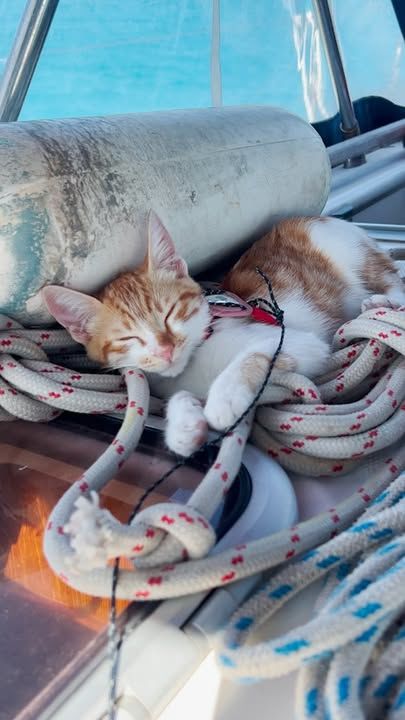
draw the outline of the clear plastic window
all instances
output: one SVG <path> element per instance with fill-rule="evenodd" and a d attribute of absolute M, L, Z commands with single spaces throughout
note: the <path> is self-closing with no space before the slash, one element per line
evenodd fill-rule
<path fill-rule="evenodd" d="M 84 116 L 191 107 L 211 106 L 211 86 L 212 0 L 63 0 L 58 7 L 21 114 L 21 119 L 29 119 Z M 281 106 L 313 122 L 328 118 L 338 112 L 313 2 L 307 0 L 220 0 L 220 52 L 223 104 L 269 104 Z M 390 0 L 333 0 L 332 5 L 352 99 L 378 94 L 398 104 L 405 104 L 405 73 L 404 42 Z M 0 57 L 3 66 L 24 4 L 23 0 L 0 0 Z"/>
<path fill-rule="evenodd" d="M 188 107 L 201 107 L 210 105 L 210 51 L 211 7 L 205 0 L 112 0 L 105 2 L 90 0 L 64 0 L 59 4 L 21 115 L 21 119 L 90 116 Z"/>
<path fill-rule="evenodd" d="M 11 3 L 10 0 L 0 0 L 0 79 L 4 70 L 17 28 L 26 3 L 25 0 L 13 0 Z"/>
<path fill-rule="evenodd" d="M 384 97 L 399 105 L 405 105 L 405 43 L 390 0 L 364 0 L 360 3 L 356 0 L 334 0 L 333 5 L 334 15 L 341 46 L 350 89 L 353 99 L 357 99 L 368 95 L 376 95 Z"/>

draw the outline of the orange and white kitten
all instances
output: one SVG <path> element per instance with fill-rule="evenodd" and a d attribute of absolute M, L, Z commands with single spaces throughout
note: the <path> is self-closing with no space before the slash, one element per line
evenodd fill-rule
<path fill-rule="evenodd" d="M 134 366 L 147 372 L 154 394 L 168 398 L 166 440 L 170 450 L 188 456 L 205 440 L 208 424 L 219 431 L 229 427 L 250 404 L 262 382 L 280 338 L 280 328 L 241 318 L 222 318 L 214 320 L 214 332 L 205 340 L 212 319 L 209 306 L 199 285 L 189 276 L 186 263 L 177 253 L 170 235 L 154 213 L 150 213 L 148 247 L 144 262 L 133 271 L 124 273 L 108 284 L 96 298 L 67 288 L 47 285 L 41 293 L 50 312 L 86 350 L 91 358 L 112 369 Z M 267 296 L 267 287 L 256 271 L 257 266 L 270 278 L 277 301 L 284 310 L 286 330 L 282 353 L 277 362 L 278 367 L 292 370 L 314 378 L 323 371 L 331 350 L 331 339 L 338 326 L 365 309 L 377 306 L 396 306 L 405 304 L 404 287 L 394 264 L 361 229 L 354 225 L 334 218 L 290 218 L 280 223 L 247 250 L 223 280 L 222 287 L 245 300 Z"/>

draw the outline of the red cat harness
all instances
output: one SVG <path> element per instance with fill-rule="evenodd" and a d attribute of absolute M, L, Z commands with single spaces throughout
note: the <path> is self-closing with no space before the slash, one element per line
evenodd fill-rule
<path fill-rule="evenodd" d="M 210 307 L 211 315 L 213 321 L 217 319 L 226 317 L 239 318 L 248 318 L 257 322 L 275 326 L 279 326 L 281 324 L 276 316 L 277 315 L 259 306 L 260 300 L 253 300 L 249 303 L 231 292 L 214 289 L 205 289 L 206 298 Z M 210 337 L 214 331 L 212 323 L 207 330 L 206 339 Z"/>

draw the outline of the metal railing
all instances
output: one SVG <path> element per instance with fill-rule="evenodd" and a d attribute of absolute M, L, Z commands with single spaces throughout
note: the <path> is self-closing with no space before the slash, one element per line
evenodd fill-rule
<path fill-rule="evenodd" d="M 0 122 L 17 121 L 46 38 L 59 2 L 59 0 L 28 0 L 10 53 L 0 85 Z"/>
<path fill-rule="evenodd" d="M 211 99 L 213 107 L 222 107 L 222 82 L 221 59 L 221 35 L 220 12 L 220 0 L 212 0 L 212 19 L 211 42 Z"/>
<path fill-rule="evenodd" d="M 322 35 L 324 47 L 330 71 L 332 82 L 334 88 L 338 103 L 341 120 L 340 129 L 345 140 L 360 135 L 360 128 L 355 113 L 349 90 L 339 46 L 329 3 L 329 0 L 313 0 L 317 14 L 319 27 Z M 359 154 L 355 156 L 348 155 L 345 162 L 346 167 L 358 166 L 366 161 L 364 154 Z"/>
<path fill-rule="evenodd" d="M 345 163 L 350 157 L 361 154 L 366 154 L 400 141 L 405 141 L 405 119 L 403 119 L 385 126 L 378 128 L 341 143 L 328 147 L 328 154 L 332 168 Z"/>
<path fill-rule="evenodd" d="M 342 171 L 333 174 L 330 193 L 323 214 L 349 218 L 386 197 L 390 196 L 405 187 L 405 150 L 401 145 L 397 144 L 382 153 L 376 152 L 369 156 L 368 162 L 358 167 L 354 167 L 350 172 Z"/>

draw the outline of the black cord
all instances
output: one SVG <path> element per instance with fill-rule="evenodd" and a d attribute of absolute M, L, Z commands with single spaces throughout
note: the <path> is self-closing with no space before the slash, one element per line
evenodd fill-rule
<path fill-rule="evenodd" d="M 284 317 L 284 312 L 278 305 L 273 292 L 269 278 L 257 266 L 256 271 L 266 283 L 268 289 L 270 300 L 263 298 L 253 300 L 250 304 L 255 305 L 263 304 L 267 306 L 275 317 L 281 330 L 279 343 L 270 363 L 264 379 L 253 400 L 247 408 L 231 426 L 217 435 L 214 439 L 208 441 L 197 451 L 187 458 L 182 458 L 163 475 L 147 488 L 129 516 L 127 523 L 129 525 L 142 507 L 144 502 L 152 492 L 178 469 L 183 466 L 201 452 L 216 445 L 234 430 L 240 424 L 256 405 L 269 381 L 272 372 L 283 345 L 285 332 Z M 109 624 L 109 634 L 111 665 L 107 719 L 116 720 L 117 700 L 117 687 L 120 652 L 123 640 L 123 631 L 118 632 L 117 623 L 117 614 L 116 593 L 119 576 L 119 558 L 116 558 L 113 570 Z"/>

